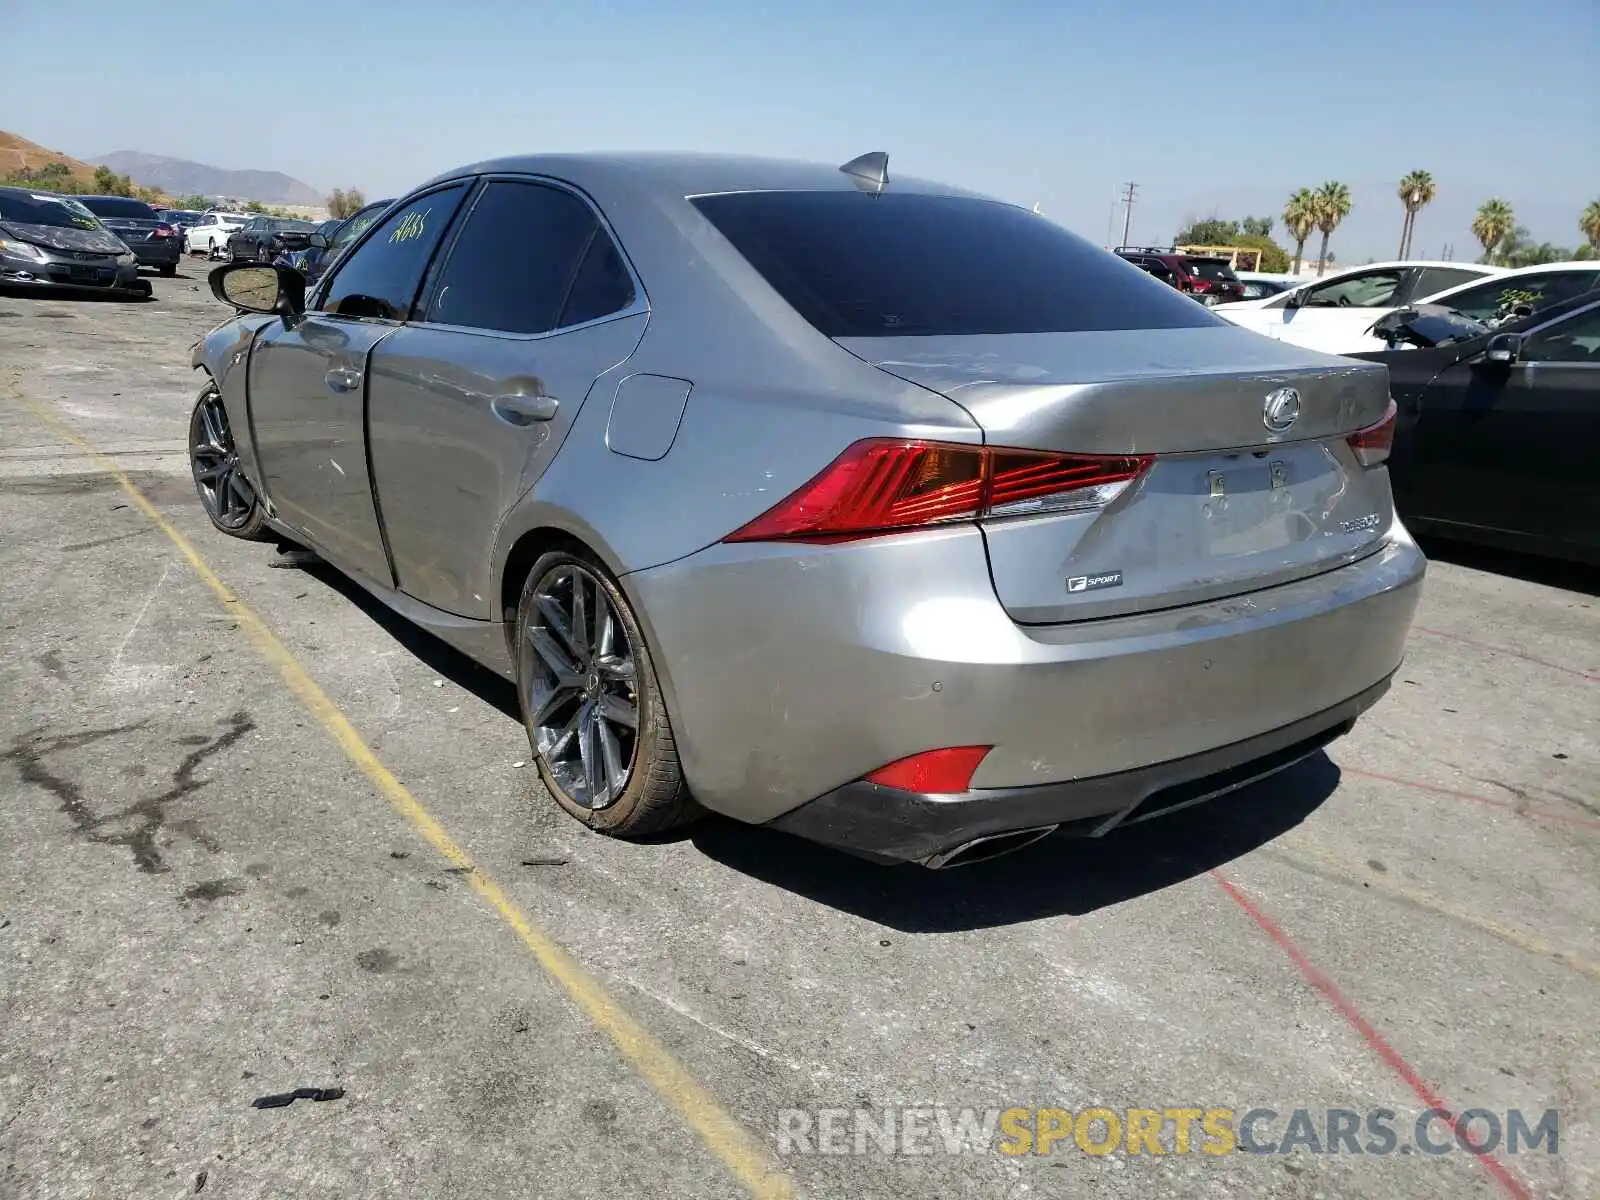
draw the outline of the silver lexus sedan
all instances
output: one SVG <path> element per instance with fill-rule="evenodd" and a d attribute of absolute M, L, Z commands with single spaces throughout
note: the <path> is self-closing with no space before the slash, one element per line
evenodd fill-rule
<path fill-rule="evenodd" d="M 1220 794 L 1298 761 L 1341 734 L 1383 694 L 1400 660 L 1426 563 L 1394 512 L 1386 468 L 1395 419 L 1383 366 L 1316 354 L 1245 331 L 1027 209 L 890 172 L 884 154 L 833 166 L 709 156 L 548 156 L 487 161 L 439 176 L 395 203 L 310 291 L 295 270 L 243 263 L 213 272 L 212 289 L 241 314 L 203 338 L 192 360 L 208 376 L 190 421 L 193 474 L 207 514 L 223 533 L 308 547 L 399 612 L 516 683 L 540 774 L 555 802 L 599 832 L 654 833 L 708 809 L 878 859 L 944 866 L 990 856 L 1058 830 L 1090 835 Z"/>

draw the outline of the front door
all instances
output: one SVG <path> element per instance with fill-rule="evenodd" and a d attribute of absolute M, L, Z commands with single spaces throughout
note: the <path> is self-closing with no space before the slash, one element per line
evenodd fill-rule
<path fill-rule="evenodd" d="M 1594 470 L 1600 427 L 1600 304 L 1527 332 L 1516 362 L 1508 366 L 1477 359 L 1451 367 L 1425 391 L 1416 439 L 1415 510 L 1419 516 L 1575 544 L 1600 545 L 1600 478 Z"/>
<path fill-rule="evenodd" d="M 467 185 L 456 184 L 420 197 L 396 212 L 348 256 L 299 321 L 274 321 L 258 336 L 249 367 L 252 428 L 265 491 L 280 516 L 335 562 L 392 586 L 393 579 L 373 497 L 364 432 L 372 349 L 397 331 L 408 316 L 427 265 Z"/>
<path fill-rule="evenodd" d="M 633 353 L 647 320 L 642 297 L 618 249 L 588 203 L 562 186 L 525 179 L 492 179 L 479 194 L 425 296 L 423 319 L 379 343 L 372 356 L 369 419 L 372 467 L 400 589 L 436 608 L 478 620 L 498 617 L 499 589 L 490 575 L 494 534 L 504 514 L 542 475 L 564 440 L 595 379 Z"/>

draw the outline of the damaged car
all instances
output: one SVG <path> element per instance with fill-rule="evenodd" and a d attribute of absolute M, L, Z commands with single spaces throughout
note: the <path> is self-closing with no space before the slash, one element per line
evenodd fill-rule
<path fill-rule="evenodd" d="M 91 289 L 147 297 L 150 293 L 150 283 L 139 279 L 136 255 L 89 210 L 69 197 L 0 186 L 0 286 L 34 289 Z"/>
<path fill-rule="evenodd" d="M 1426 561 L 1393 511 L 1386 466 L 1394 417 L 1384 368 L 1261 339 L 1034 212 L 958 188 L 893 175 L 875 152 L 838 166 L 709 155 L 570 155 L 499 159 L 440 175 L 390 206 L 312 285 L 293 267 L 238 263 L 212 272 L 212 291 L 242 314 L 207 334 L 191 359 L 206 376 L 188 427 L 192 476 L 206 515 L 222 533 L 307 547 L 408 618 L 514 682 L 540 778 L 556 804 L 597 832 L 631 837 L 660 832 L 709 809 L 880 861 L 958 866 L 1058 833 L 1091 836 L 1213 798 L 1296 763 L 1343 734 L 1389 688 L 1421 590 Z"/>
<path fill-rule="evenodd" d="M 1420 305 L 1384 316 L 1372 329 L 1390 348 L 1353 356 L 1386 365 L 1399 419 L 1389 468 L 1397 507 L 1408 524 L 1420 533 L 1600 565 L 1600 473 L 1594 468 L 1600 437 L 1600 292 L 1590 291 L 1539 309 L 1519 300 L 1479 308 L 1480 317 L 1440 304 Z"/>

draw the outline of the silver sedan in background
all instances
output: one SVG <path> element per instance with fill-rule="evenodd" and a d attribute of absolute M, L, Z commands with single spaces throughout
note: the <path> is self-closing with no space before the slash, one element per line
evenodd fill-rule
<path fill-rule="evenodd" d="M 194 349 L 207 380 L 190 423 L 194 479 L 211 521 L 225 533 L 306 545 L 404 615 L 515 681 L 541 776 L 557 803 L 596 830 L 622 836 L 656 832 L 706 809 L 790 831 L 876 860 L 948 865 L 995 854 L 1056 830 L 1090 835 L 1223 793 L 1316 752 L 1380 697 L 1399 663 L 1426 564 L 1394 512 L 1385 464 L 1395 424 L 1385 368 L 1290 347 L 1237 327 L 1028 210 L 934 183 L 892 176 L 876 153 L 841 167 L 709 156 L 550 156 L 489 161 L 441 175 L 395 203 L 310 291 L 292 269 L 242 264 L 213 272 L 212 289 L 242 312 Z"/>

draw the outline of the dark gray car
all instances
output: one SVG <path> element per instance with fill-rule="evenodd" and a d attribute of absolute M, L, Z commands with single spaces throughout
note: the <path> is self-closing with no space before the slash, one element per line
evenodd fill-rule
<path fill-rule="evenodd" d="M 0 188 L 0 285 L 47 288 L 131 289 L 137 284 L 137 265 L 134 254 L 89 211 L 71 198 L 15 188 Z"/>
<path fill-rule="evenodd" d="M 182 231 L 164 219 L 152 206 L 131 197 L 96 195 L 74 197 L 99 218 L 103 225 L 123 241 L 134 253 L 139 265 L 153 267 L 165 276 L 174 276 L 182 256 L 183 238 Z"/>

